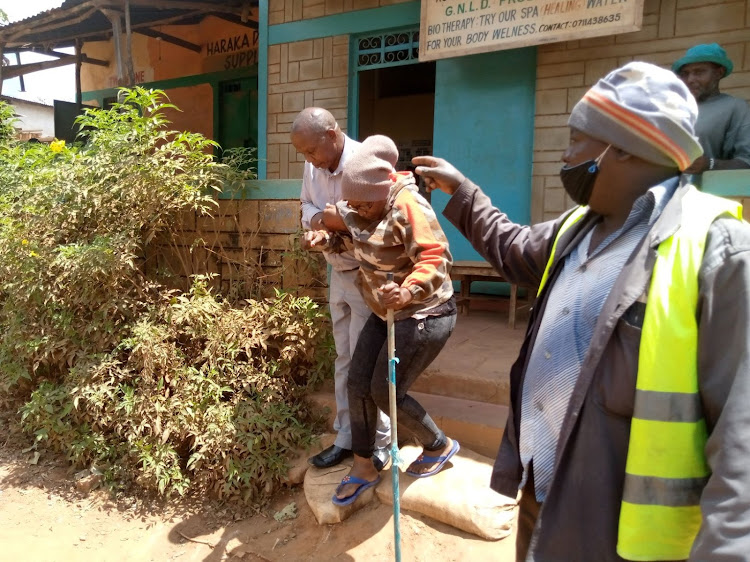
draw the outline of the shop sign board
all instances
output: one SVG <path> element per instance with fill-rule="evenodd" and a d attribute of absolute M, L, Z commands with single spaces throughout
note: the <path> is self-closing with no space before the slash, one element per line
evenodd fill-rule
<path fill-rule="evenodd" d="M 641 29 L 644 0 L 422 0 L 421 11 L 419 59 L 425 61 L 520 47 L 637 31 Z"/>
<path fill-rule="evenodd" d="M 203 61 L 203 69 L 204 73 L 231 70 L 251 66 L 258 63 L 258 30 L 253 30 L 248 32 L 231 34 L 226 36 L 208 40 L 205 46 L 205 57 Z"/>

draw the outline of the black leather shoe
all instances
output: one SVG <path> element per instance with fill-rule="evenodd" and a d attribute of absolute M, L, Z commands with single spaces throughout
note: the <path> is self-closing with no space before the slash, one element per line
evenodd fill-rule
<path fill-rule="evenodd" d="M 390 465 L 391 457 L 389 452 L 387 448 L 380 448 L 373 451 L 372 461 L 375 467 L 379 472 L 386 468 Z"/>
<path fill-rule="evenodd" d="M 353 455 L 351 450 L 332 445 L 318 454 L 308 459 L 308 463 L 319 468 L 326 468 L 334 466 Z"/>

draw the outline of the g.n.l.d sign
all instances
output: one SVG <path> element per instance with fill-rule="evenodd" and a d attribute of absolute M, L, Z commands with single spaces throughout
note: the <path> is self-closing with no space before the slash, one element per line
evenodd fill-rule
<path fill-rule="evenodd" d="M 423 61 L 547 43 L 637 31 L 641 28 L 644 0 L 422 0 L 421 13 L 419 59 Z"/>

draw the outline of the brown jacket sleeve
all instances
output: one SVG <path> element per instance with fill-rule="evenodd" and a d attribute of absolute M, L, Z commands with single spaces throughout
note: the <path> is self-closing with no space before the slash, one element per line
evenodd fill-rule
<path fill-rule="evenodd" d="M 477 252 L 510 282 L 529 287 L 537 287 L 540 281 L 550 254 L 555 235 L 564 217 L 551 221 L 530 226 L 513 223 L 508 217 L 493 205 L 489 197 L 467 178 L 455 192 L 443 211 L 444 216 L 467 238 Z"/>

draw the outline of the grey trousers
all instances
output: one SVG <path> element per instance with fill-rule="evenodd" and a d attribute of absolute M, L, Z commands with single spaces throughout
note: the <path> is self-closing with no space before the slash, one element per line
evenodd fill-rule
<path fill-rule="evenodd" d="M 341 271 L 331 270 L 329 298 L 329 305 L 332 321 L 333 333 L 337 356 L 335 362 L 335 371 L 334 380 L 335 386 L 336 416 L 332 427 L 338 433 L 334 444 L 345 449 L 352 449 L 352 437 L 347 384 L 352 356 L 354 352 L 360 332 L 371 313 L 355 284 L 358 269 L 350 271 Z M 388 416 L 381 411 L 377 414 L 376 433 L 376 445 L 379 449 L 390 444 L 390 422 Z"/>

